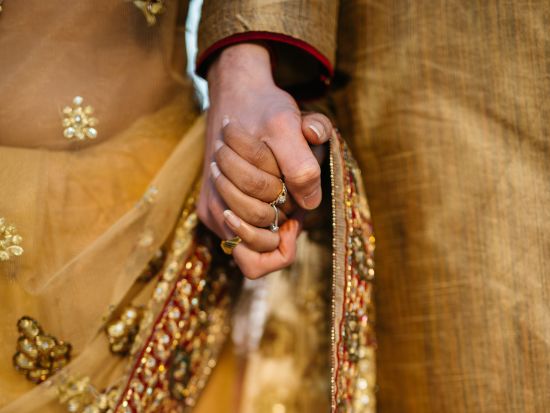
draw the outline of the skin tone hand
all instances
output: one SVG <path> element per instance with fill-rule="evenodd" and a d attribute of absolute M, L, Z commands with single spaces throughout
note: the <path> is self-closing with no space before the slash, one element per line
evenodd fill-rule
<path fill-rule="evenodd" d="M 226 206 L 225 210 L 218 210 L 217 215 L 223 214 L 224 222 L 231 231 L 244 241 L 233 250 L 233 255 L 242 272 L 249 278 L 256 278 L 289 265 L 294 261 L 296 246 L 296 239 L 299 234 L 304 213 L 303 209 L 294 207 L 292 197 L 287 193 L 287 201 L 280 207 L 280 230 L 276 232 L 250 224 L 251 220 L 258 220 L 258 216 L 274 212 L 269 203 L 276 199 L 282 188 L 282 183 L 278 176 L 269 173 L 261 169 L 261 163 L 254 164 L 256 151 L 250 143 L 253 138 L 235 123 L 228 123 L 223 130 L 224 142 L 216 144 L 215 161 L 211 163 L 211 178 L 218 193 Z M 330 121 L 322 114 L 309 114 L 303 117 L 302 123 L 304 127 L 315 122 L 321 122 L 330 130 Z M 323 151 L 317 151 L 316 158 L 320 164 L 323 155 Z M 261 158 L 272 160 L 273 154 L 269 152 Z M 291 216 L 287 221 L 286 215 Z"/>
<path fill-rule="evenodd" d="M 225 49 L 210 69 L 208 75 L 211 105 L 208 117 L 204 177 L 198 208 L 199 217 L 205 224 L 222 238 L 230 238 L 236 233 L 246 240 L 234 250 L 233 254 L 237 263 L 246 276 L 254 278 L 289 265 L 294 259 L 297 236 L 300 230 L 299 219 L 288 219 L 276 234 L 262 228 L 274 221 L 274 210 L 268 203 L 276 198 L 281 188 L 281 182 L 277 177 L 284 175 L 288 189 L 299 206 L 309 210 L 315 208 L 321 200 L 320 179 L 320 167 L 307 143 L 319 144 L 328 140 L 332 126 L 327 118 L 318 114 L 306 116 L 303 120 L 294 99 L 275 85 L 272 78 L 269 55 L 263 47 L 255 44 L 241 44 Z M 220 193 L 231 208 L 241 214 L 240 218 L 225 206 Z M 285 205 L 283 210 L 290 214 L 292 207 Z M 216 147 L 217 162 L 212 164 Z M 224 119 L 231 121 L 223 129 Z"/>

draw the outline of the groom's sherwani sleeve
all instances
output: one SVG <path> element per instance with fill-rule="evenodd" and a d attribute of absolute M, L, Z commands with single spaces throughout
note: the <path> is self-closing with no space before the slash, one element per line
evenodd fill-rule
<path fill-rule="evenodd" d="M 209 64 L 224 47 L 243 42 L 263 42 L 268 45 L 271 53 L 275 79 L 277 83 L 291 92 L 304 97 L 322 92 L 334 74 L 339 0 L 238 0 L 234 1 L 220 0 L 204 0 L 199 31 L 199 48 L 197 62 L 197 72 L 204 77 Z"/>

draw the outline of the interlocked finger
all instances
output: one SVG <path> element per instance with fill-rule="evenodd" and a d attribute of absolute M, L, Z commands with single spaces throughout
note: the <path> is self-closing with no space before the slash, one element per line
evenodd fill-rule
<path fill-rule="evenodd" d="M 245 194 L 267 203 L 273 203 L 281 193 L 283 189 L 283 183 L 280 178 L 263 171 L 247 161 L 240 156 L 227 145 L 219 142 L 215 155 L 216 162 L 223 175 L 229 179 L 237 188 Z M 296 208 L 291 198 L 287 193 L 286 201 L 278 206 L 281 209 L 288 215 Z"/>
<path fill-rule="evenodd" d="M 276 250 L 261 253 L 251 250 L 248 246 L 243 243 L 237 246 L 233 252 L 233 256 L 237 264 L 243 273 L 247 278 L 254 279 L 258 278 L 271 272 L 288 266 L 294 261 L 296 250 L 296 241 L 301 229 L 301 225 L 296 219 L 290 219 L 281 227 L 280 236 L 280 242 Z"/>
<path fill-rule="evenodd" d="M 230 210 L 225 210 L 224 212 L 225 222 L 234 233 L 242 239 L 242 241 L 249 249 L 260 253 L 273 251 L 278 247 L 280 240 L 279 234 L 276 231 L 275 233 L 267 229 L 258 228 L 250 225 L 243 221 Z"/>
<path fill-rule="evenodd" d="M 269 147 L 263 140 L 249 134 L 236 122 L 230 122 L 223 129 L 223 140 L 225 144 L 231 148 L 234 152 L 239 154 L 242 158 L 258 168 L 274 176 L 278 177 L 282 176 L 276 159 L 273 153 Z"/>
<path fill-rule="evenodd" d="M 233 183 L 222 174 L 215 162 L 211 162 L 211 171 L 215 186 L 218 192 L 230 209 L 240 216 L 242 220 L 256 227 L 268 227 L 275 222 L 276 216 L 274 209 L 270 204 L 249 196 L 240 191 Z M 284 222 L 286 216 L 281 210 L 278 219 L 280 223 Z"/>

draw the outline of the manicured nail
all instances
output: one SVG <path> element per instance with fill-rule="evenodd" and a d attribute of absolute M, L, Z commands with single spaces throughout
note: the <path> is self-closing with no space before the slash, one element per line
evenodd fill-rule
<path fill-rule="evenodd" d="M 317 197 L 318 193 L 319 193 L 319 189 L 317 188 L 311 193 L 303 198 L 304 203 L 305 207 L 309 208 L 313 208 L 317 206 L 317 203 L 316 203 L 314 198 Z"/>
<path fill-rule="evenodd" d="M 223 117 L 222 122 L 222 127 L 224 128 L 230 123 L 230 119 L 227 115 Z"/>
<path fill-rule="evenodd" d="M 325 134 L 321 132 L 325 128 L 320 123 L 316 121 L 312 121 L 312 123 L 307 127 L 310 129 L 314 132 L 322 143 L 326 142 L 327 138 L 328 138 Z"/>
<path fill-rule="evenodd" d="M 221 173 L 215 161 L 210 164 L 211 173 L 214 179 L 217 179 L 220 175 Z"/>
<path fill-rule="evenodd" d="M 226 220 L 233 228 L 239 228 L 241 224 L 241 220 L 234 214 L 229 210 L 225 210 L 223 213 Z"/>
<path fill-rule="evenodd" d="M 214 147 L 216 152 L 222 147 L 223 147 L 224 144 L 223 143 L 220 139 L 216 139 L 214 143 Z"/>

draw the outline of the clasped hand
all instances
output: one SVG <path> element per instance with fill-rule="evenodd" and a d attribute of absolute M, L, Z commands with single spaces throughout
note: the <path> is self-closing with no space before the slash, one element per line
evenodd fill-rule
<path fill-rule="evenodd" d="M 241 44 L 225 49 L 208 71 L 210 102 L 206 135 L 206 146 L 202 185 L 197 212 L 201 220 L 222 239 L 228 239 L 237 235 L 243 240 L 233 251 L 234 260 L 247 278 L 256 278 L 289 265 L 295 260 L 296 241 L 301 229 L 304 211 L 316 208 L 321 200 L 320 163 L 323 155 L 309 146 L 321 145 L 329 139 L 332 129 L 329 118 L 317 113 L 302 115 L 294 99 L 275 85 L 272 78 L 269 54 L 261 45 Z M 279 207 L 279 231 L 273 232 L 267 228 L 276 220 L 274 208 L 270 205 L 281 192 L 283 178 L 288 190 L 287 201 Z"/>

